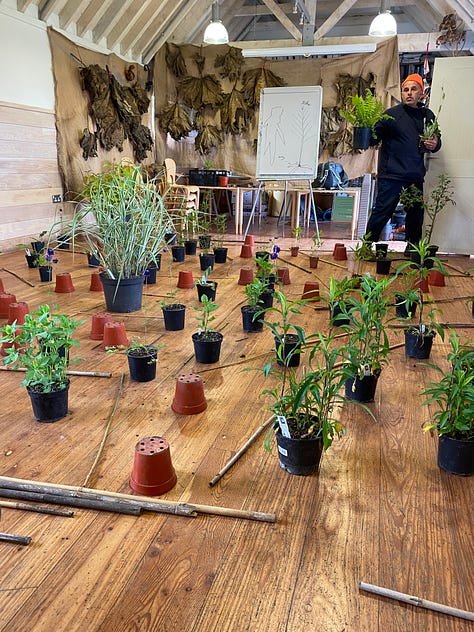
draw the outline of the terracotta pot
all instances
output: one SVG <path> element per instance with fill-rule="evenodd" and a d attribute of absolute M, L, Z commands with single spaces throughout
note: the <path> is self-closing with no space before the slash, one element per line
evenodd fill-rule
<path fill-rule="evenodd" d="M 102 291 L 103 287 L 101 279 L 100 274 L 99 272 L 94 272 L 92 273 L 91 274 L 91 279 L 89 291 Z"/>
<path fill-rule="evenodd" d="M 0 293 L 4 293 L 5 292 L 4 285 L 2 279 L 0 279 Z"/>
<path fill-rule="evenodd" d="M 343 244 L 345 243 L 340 242 L 338 242 L 334 244 L 333 256 L 334 256 L 337 248 L 345 245 Z"/>
<path fill-rule="evenodd" d="M 29 311 L 28 304 L 25 302 L 14 302 L 9 304 L 8 324 L 12 324 L 15 320 L 18 325 L 25 323 L 25 316 Z"/>
<path fill-rule="evenodd" d="M 244 244 L 254 246 L 255 244 L 255 239 L 254 235 L 248 234 L 245 238 Z"/>
<path fill-rule="evenodd" d="M 238 283 L 238 285 L 247 285 L 253 282 L 254 278 L 254 274 L 253 269 L 248 267 L 243 267 L 245 268 L 241 268 Z"/>
<path fill-rule="evenodd" d="M 102 348 L 111 347 L 129 347 L 129 342 L 126 332 L 125 325 L 123 322 L 109 321 L 111 322 L 105 322 Z"/>
<path fill-rule="evenodd" d="M 422 280 L 417 282 L 413 284 L 413 289 L 419 289 L 424 293 L 428 293 L 429 291 L 429 287 L 428 278 L 423 278 Z"/>
<path fill-rule="evenodd" d="M 433 269 L 430 272 L 428 279 L 428 284 L 434 286 L 444 287 L 445 285 L 445 277 L 439 270 Z"/>
<path fill-rule="evenodd" d="M 134 462 L 130 479 L 130 486 L 132 490 L 142 495 L 153 496 L 164 494 L 175 486 L 177 479 L 175 471 L 172 465 L 168 440 L 157 436 L 142 438 L 135 446 Z"/>
<path fill-rule="evenodd" d="M 253 258 L 253 249 L 251 245 L 249 244 L 243 244 L 241 247 L 240 257 L 243 258 Z"/>
<path fill-rule="evenodd" d="M 179 273 L 178 278 L 177 287 L 181 289 L 188 289 L 193 287 L 194 283 L 192 271 L 182 270 Z"/>
<path fill-rule="evenodd" d="M 278 271 L 278 278 L 280 282 L 284 285 L 288 285 L 291 283 L 290 279 L 290 275 L 289 268 L 279 268 Z"/>
<path fill-rule="evenodd" d="M 229 182 L 229 177 L 227 176 L 218 176 L 218 183 L 220 187 L 227 187 Z"/>
<path fill-rule="evenodd" d="M 315 301 L 320 299 L 319 290 L 319 282 L 306 282 L 304 286 L 303 294 L 302 295 L 302 299 Z"/>
<path fill-rule="evenodd" d="M 71 274 L 67 272 L 63 272 L 61 273 L 57 273 L 56 276 L 55 293 L 71 293 L 75 291 L 72 280 Z"/>
<path fill-rule="evenodd" d="M 16 295 L 9 293 L 0 293 L 0 318 L 8 318 L 9 314 L 9 305 L 16 302 Z"/>
<path fill-rule="evenodd" d="M 202 412 L 207 408 L 207 404 L 204 393 L 202 378 L 195 373 L 180 374 L 176 380 L 175 393 L 172 405 L 172 410 L 179 414 L 196 414 Z"/>
<path fill-rule="evenodd" d="M 95 340 L 103 340 L 104 334 L 104 327 L 106 322 L 112 322 L 113 318 L 111 314 L 106 312 L 102 312 L 93 315 L 90 335 L 90 339 Z"/>
<path fill-rule="evenodd" d="M 345 246 L 341 245 L 336 247 L 334 251 L 334 255 L 333 255 L 335 260 L 342 261 L 347 260 L 347 250 Z"/>
<path fill-rule="evenodd" d="M 299 246 L 293 246 L 291 247 L 290 248 L 290 252 L 292 257 L 297 257 L 299 252 Z"/>

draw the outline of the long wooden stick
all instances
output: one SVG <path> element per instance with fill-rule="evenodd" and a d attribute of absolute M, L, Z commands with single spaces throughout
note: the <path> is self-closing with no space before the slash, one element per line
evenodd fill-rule
<path fill-rule="evenodd" d="M 68 375 L 82 376 L 91 377 L 99 377 L 110 378 L 112 375 L 112 373 L 104 372 L 95 372 L 81 371 L 67 370 L 66 373 Z M 19 372 L 26 372 L 26 369 L 23 367 L 10 368 L 9 366 L 0 366 L 0 370 L 6 371 Z"/>
<path fill-rule="evenodd" d="M 97 499 L 105 503 L 112 500 L 123 500 L 130 504 L 138 506 L 145 510 L 159 512 L 190 516 L 200 513 L 219 515 L 272 523 L 276 522 L 275 514 L 243 510 L 166 500 L 162 501 L 146 496 L 136 496 L 129 494 L 118 493 L 75 486 L 59 485 L 44 482 L 0 476 L 0 493 L 6 495 L 6 490 L 22 490 L 56 495 L 56 499 L 61 496 L 93 499 Z"/>
<path fill-rule="evenodd" d="M 2 500 L 0 503 L 0 507 L 2 507 L 17 510 L 27 511 L 58 516 L 69 517 L 74 517 L 74 512 L 70 510 L 64 510 L 55 508 L 45 507 L 37 505 L 33 505 L 19 502 L 14 502 Z"/>
<path fill-rule="evenodd" d="M 35 284 L 34 284 L 28 280 L 14 272 L 8 269 L 3 267 L 2 270 L 10 274 L 18 279 L 22 281 L 31 287 L 35 287 Z"/>
<path fill-rule="evenodd" d="M 31 537 L 27 536 L 22 536 L 4 533 L 0 533 L 0 541 L 6 542 L 23 545 L 28 545 L 31 541 Z"/>
<path fill-rule="evenodd" d="M 438 603 L 429 601 L 421 598 L 363 582 L 360 582 L 359 587 L 362 590 L 417 606 L 436 611 L 467 620 L 474 621 L 474 612 L 466 611 Z"/>
<path fill-rule="evenodd" d="M 248 449 L 259 436 L 270 426 L 274 419 L 273 414 L 269 419 L 262 424 L 250 437 L 246 442 L 227 463 L 212 479 L 209 483 L 209 487 L 213 487 L 224 475 L 240 458 Z"/>

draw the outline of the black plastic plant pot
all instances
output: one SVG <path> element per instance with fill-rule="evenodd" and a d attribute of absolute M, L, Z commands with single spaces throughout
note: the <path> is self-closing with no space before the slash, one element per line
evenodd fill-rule
<path fill-rule="evenodd" d="M 435 334 L 435 332 L 431 332 L 427 334 L 405 330 L 405 353 L 407 357 L 418 359 L 428 359 L 430 355 Z"/>
<path fill-rule="evenodd" d="M 100 261 L 96 255 L 89 253 L 87 253 L 88 265 L 90 267 L 99 267 L 100 263 Z"/>
<path fill-rule="evenodd" d="M 40 265 L 38 269 L 39 269 L 39 274 L 41 283 L 42 282 L 51 282 L 52 280 L 52 267 L 51 265 L 47 265 L 43 266 Z"/>
<path fill-rule="evenodd" d="M 254 308 L 249 305 L 245 305 L 241 307 L 242 321 L 243 331 L 250 333 L 262 331 L 263 327 L 263 321 L 262 323 L 263 313 L 255 319 L 255 315 L 260 311 L 260 308 Z"/>
<path fill-rule="evenodd" d="M 340 304 L 335 303 L 331 309 L 330 315 L 330 319 L 331 325 L 336 326 L 348 325 L 350 321 L 349 318 L 342 316 L 343 310 Z"/>
<path fill-rule="evenodd" d="M 146 271 L 144 277 L 144 284 L 147 285 L 156 284 L 156 279 L 157 271 L 158 269 L 154 266 L 149 266 Z"/>
<path fill-rule="evenodd" d="M 40 254 L 44 251 L 45 243 L 42 241 L 32 241 L 31 244 L 32 252 L 39 254 Z"/>
<path fill-rule="evenodd" d="M 200 263 L 200 267 L 201 271 L 206 271 L 209 267 L 213 269 L 215 261 L 215 255 L 212 253 L 200 253 L 199 257 Z"/>
<path fill-rule="evenodd" d="M 49 423 L 57 421 L 65 417 L 68 412 L 68 402 L 69 382 L 67 386 L 60 390 L 52 391 L 48 393 L 38 392 L 27 387 L 27 391 L 30 397 L 34 416 L 37 421 Z"/>
<path fill-rule="evenodd" d="M 165 233 L 164 237 L 164 241 L 165 241 L 167 245 L 171 246 L 176 244 L 176 240 L 177 236 L 175 232 L 171 232 L 169 233 Z"/>
<path fill-rule="evenodd" d="M 375 246 L 375 253 L 377 258 L 383 258 L 387 256 L 388 252 L 388 244 L 382 243 L 376 243 Z"/>
<path fill-rule="evenodd" d="M 36 254 L 31 254 L 29 255 L 25 255 L 28 267 L 32 269 L 34 268 L 38 268 L 39 264 L 38 258 Z"/>
<path fill-rule="evenodd" d="M 185 254 L 188 255 L 196 255 L 197 249 L 197 240 L 192 239 L 194 240 L 187 240 L 184 242 L 185 250 Z"/>
<path fill-rule="evenodd" d="M 184 262 L 185 258 L 185 249 L 184 245 L 173 245 L 171 248 L 173 262 Z"/>
<path fill-rule="evenodd" d="M 474 317 L 474 299 L 472 299 L 471 306 L 471 312 L 473 319 Z"/>
<path fill-rule="evenodd" d="M 211 282 L 204 284 L 197 282 L 196 285 L 199 303 L 203 295 L 207 296 L 210 301 L 214 301 L 216 296 L 217 286 L 217 282 Z"/>
<path fill-rule="evenodd" d="M 261 293 L 259 297 L 259 309 L 265 309 L 269 308 L 273 306 L 273 293 L 271 290 L 267 290 Z"/>
<path fill-rule="evenodd" d="M 210 248 L 211 242 L 211 236 L 209 235 L 199 235 L 198 239 L 199 243 L 199 247 L 202 249 L 206 249 Z"/>
<path fill-rule="evenodd" d="M 322 453 L 323 443 L 322 438 L 310 439 L 299 439 L 283 436 L 280 431 L 276 431 L 276 438 L 280 467 L 289 473 L 295 475 L 305 476 L 310 475 L 318 471 Z"/>
<path fill-rule="evenodd" d="M 286 334 L 285 341 L 281 350 L 280 356 L 278 355 L 281 342 L 280 338 L 274 337 L 277 354 L 277 363 L 279 366 L 296 367 L 300 365 L 300 357 L 301 343 L 297 334 Z"/>
<path fill-rule="evenodd" d="M 68 236 L 66 235 L 61 235 L 57 237 L 57 248 L 62 250 L 66 250 L 70 249 L 70 245 Z"/>
<path fill-rule="evenodd" d="M 169 304 L 162 308 L 163 315 L 164 319 L 165 329 L 168 331 L 174 331 L 183 330 L 185 325 L 185 312 L 186 308 L 184 304 L 175 303 L 173 304 Z"/>
<path fill-rule="evenodd" d="M 376 262 L 376 272 L 377 274 L 386 275 L 390 274 L 391 262 L 391 260 L 386 258 L 379 258 Z"/>
<path fill-rule="evenodd" d="M 415 315 L 417 307 L 417 303 L 408 301 L 401 295 L 395 295 L 395 306 L 396 316 L 399 318 L 408 318 L 409 316 L 413 317 Z"/>
<path fill-rule="evenodd" d="M 114 279 L 108 278 L 105 273 L 100 273 L 107 311 L 111 312 L 124 313 L 139 311 L 142 306 L 142 299 L 144 283 L 144 276 L 121 279 L 119 283 Z"/>
<path fill-rule="evenodd" d="M 192 339 L 194 347 L 195 358 L 198 363 L 207 364 L 212 364 L 219 361 L 223 335 L 219 332 L 207 332 L 206 334 L 192 333 Z"/>
<path fill-rule="evenodd" d="M 345 383 L 345 395 L 348 399 L 360 402 L 366 403 L 374 401 L 375 393 L 379 375 L 369 375 L 362 378 L 358 376 L 354 378 L 348 378 Z"/>
<path fill-rule="evenodd" d="M 369 148 L 372 135 L 372 130 L 368 127 L 354 127 L 353 132 L 353 148 L 356 149 L 365 150 Z"/>
<path fill-rule="evenodd" d="M 127 354 L 127 358 L 128 362 L 131 380 L 137 382 L 145 382 L 152 381 L 156 376 L 156 369 L 157 349 L 150 348 L 148 354 L 136 355 L 132 352 Z"/>
<path fill-rule="evenodd" d="M 255 254 L 256 259 L 259 259 L 268 260 L 269 258 L 270 253 L 267 251 L 257 251 Z"/>
<path fill-rule="evenodd" d="M 474 440 L 461 440 L 450 437 L 446 435 L 439 436 L 438 451 L 438 466 L 445 471 L 451 474 L 462 476 L 470 476 L 474 474 Z"/>
<path fill-rule="evenodd" d="M 226 263 L 227 259 L 228 248 L 224 247 L 217 247 L 213 249 L 215 259 L 215 263 L 219 264 L 223 264 Z"/>

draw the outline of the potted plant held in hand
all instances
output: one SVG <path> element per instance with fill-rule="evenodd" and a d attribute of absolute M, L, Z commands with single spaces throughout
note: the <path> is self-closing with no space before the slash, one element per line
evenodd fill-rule
<path fill-rule="evenodd" d="M 75 320 L 63 314 L 53 313 L 48 305 L 41 305 L 37 311 L 26 314 L 24 323 L 20 325 L 15 323 L 5 325 L 0 331 L 0 342 L 6 345 L 3 363 L 14 368 L 25 369 L 25 376 L 21 384 L 25 386 L 30 397 L 35 418 L 39 421 L 46 422 L 56 421 L 66 416 L 68 408 L 69 379 L 67 375 L 67 369 L 70 347 L 80 345 L 73 337 L 75 329 L 85 321 Z"/>
<path fill-rule="evenodd" d="M 223 339 L 223 334 L 214 330 L 210 325 L 215 319 L 213 313 L 219 306 L 208 298 L 205 294 L 201 298 L 199 306 L 193 308 L 199 313 L 197 320 L 199 324 L 198 331 L 192 335 L 196 361 L 205 364 L 210 364 L 218 362 L 220 355 L 221 346 Z"/>
<path fill-rule="evenodd" d="M 447 357 L 451 364 L 450 370 L 429 364 L 441 375 L 439 381 L 431 381 L 423 391 L 424 399 L 423 404 L 427 406 L 436 405 L 437 409 L 423 425 L 425 431 L 436 432 L 439 438 L 438 449 L 438 466 L 449 473 L 465 476 L 471 476 L 474 472 L 474 348 L 471 344 L 461 343 L 459 337 L 453 332 L 450 337 L 451 350 Z"/>
<path fill-rule="evenodd" d="M 356 95 L 350 96 L 351 108 L 339 111 L 340 116 L 348 121 L 354 128 L 353 148 L 365 150 L 369 147 L 375 124 L 382 119 L 388 119 L 393 118 L 384 113 L 385 108 L 381 100 L 376 97 L 368 87 L 364 96 Z"/>

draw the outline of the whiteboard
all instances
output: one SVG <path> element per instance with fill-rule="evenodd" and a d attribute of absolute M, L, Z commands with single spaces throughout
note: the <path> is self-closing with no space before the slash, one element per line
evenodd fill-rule
<path fill-rule="evenodd" d="M 317 171 L 319 149 L 322 97 L 322 86 L 306 86 L 302 87 L 288 87 L 264 88 L 261 93 L 257 147 L 256 179 L 282 179 L 286 180 L 307 179 L 313 180 Z"/>

